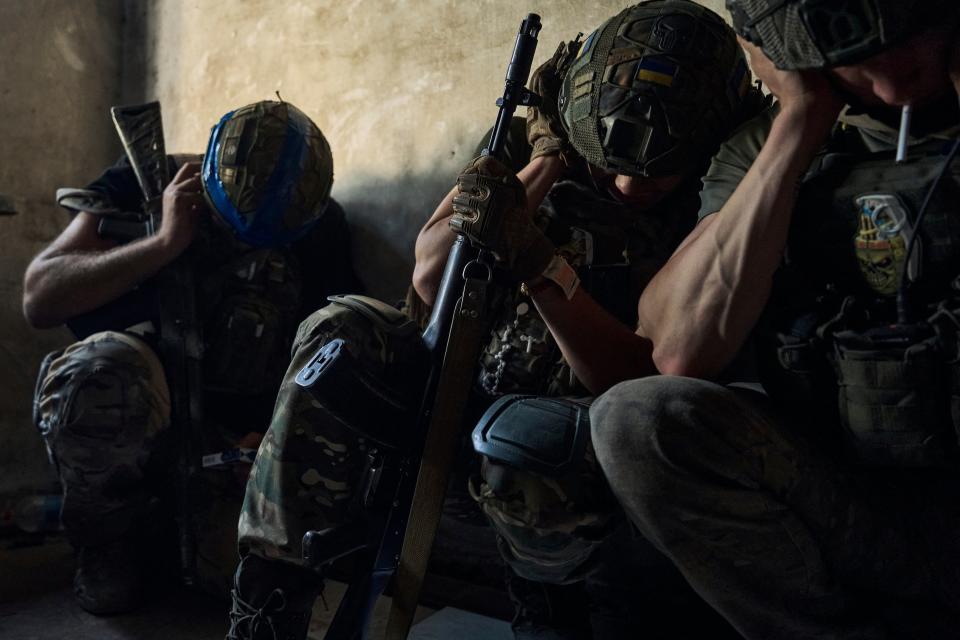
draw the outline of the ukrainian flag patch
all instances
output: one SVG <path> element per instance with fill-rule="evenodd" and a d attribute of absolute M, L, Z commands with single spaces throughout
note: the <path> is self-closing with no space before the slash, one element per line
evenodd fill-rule
<path fill-rule="evenodd" d="M 647 57 L 641 60 L 638 66 L 638 70 L 636 76 L 636 80 L 649 82 L 667 87 L 671 87 L 678 71 L 678 65 L 663 59 L 658 59 Z"/>

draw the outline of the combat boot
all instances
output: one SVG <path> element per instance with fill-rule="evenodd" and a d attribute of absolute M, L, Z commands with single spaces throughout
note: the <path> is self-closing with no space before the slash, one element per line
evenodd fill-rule
<path fill-rule="evenodd" d="M 568 585 L 554 585 L 526 580 L 507 568 L 507 584 L 509 595 L 515 607 L 514 618 L 511 625 L 515 640 L 590 640 L 593 636 L 591 630 L 586 598 L 582 582 Z"/>
<path fill-rule="evenodd" d="M 97 615 L 115 614 L 130 611 L 140 603 L 142 596 L 142 577 L 141 566 L 137 555 L 127 539 L 122 539 L 101 545 L 80 547 L 77 557 L 78 566 L 74 579 L 74 590 L 77 602 L 87 612 Z"/>
<path fill-rule="evenodd" d="M 234 576 L 234 587 L 231 593 L 230 627 L 225 640 L 305 640 L 313 605 L 322 588 L 322 581 L 314 571 L 286 562 L 266 559 L 250 554 L 243 558 Z"/>

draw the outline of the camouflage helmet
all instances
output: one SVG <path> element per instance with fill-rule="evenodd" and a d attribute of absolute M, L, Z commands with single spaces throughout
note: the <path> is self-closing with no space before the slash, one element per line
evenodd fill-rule
<path fill-rule="evenodd" d="M 829 66 L 854 64 L 906 39 L 948 15 L 960 12 L 956 0 L 726 0 L 726 6 L 731 12 L 736 31 L 761 49 L 779 69 L 821 68 Z"/>
<path fill-rule="evenodd" d="M 690 0 L 652 0 L 626 8 L 588 36 L 564 78 L 558 106 L 572 145 L 590 164 L 625 175 L 658 176 L 686 173 L 709 158 L 732 128 L 742 121 L 746 103 L 759 104 L 761 94 L 751 86 L 751 75 L 733 30 L 716 14 Z"/>
<path fill-rule="evenodd" d="M 292 242 L 305 234 L 320 220 L 327 206 L 333 181 L 333 165 L 330 147 L 320 130 L 304 113 L 289 103 L 273 101 L 263 101 L 226 113 L 213 128 L 204 158 L 201 173 L 204 193 L 209 204 L 235 233 L 239 240 L 256 247 L 280 246 Z"/>

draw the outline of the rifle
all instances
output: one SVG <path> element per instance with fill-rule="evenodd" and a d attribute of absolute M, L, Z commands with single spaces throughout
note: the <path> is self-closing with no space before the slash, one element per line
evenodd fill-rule
<path fill-rule="evenodd" d="M 192 483 L 198 466 L 199 439 L 202 416 L 202 391 L 200 373 L 202 343 L 195 305 L 195 293 L 192 266 L 187 256 L 181 256 L 157 274 L 159 297 L 159 355 L 165 369 L 171 393 L 171 425 L 177 436 L 178 448 L 176 485 L 181 573 L 184 584 L 193 585 L 196 579 L 196 535 L 191 502 Z M 171 179 L 165 148 L 160 108 L 158 101 L 145 104 L 110 108 L 112 118 L 143 195 L 143 217 L 137 220 L 115 220 L 103 216 L 98 223 L 98 234 L 128 240 L 156 233 L 161 225 L 163 191 Z"/>
<path fill-rule="evenodd" d="M 347 591 L 325 636 L 326 640 L 356 640 L 368 638 L 370 615 L 376 600 L 395 573 L 395 583 L 386 636 L 388 640 L 405 640 L 413 619 L 441 513 L 442 504 L 461 432 L 461 423 L 489 322 L 488 292 L 493 280 L 494 257 L 482 247 L 472 246 L 463 229 L 454 228 L 458 235 L 451 249 L 430 320 L 421 338 L 430 356 L 430 367 L 411 433 L 420 446 L 377 453 L 368 462 L 360 501 L 369 511 L 365 523 L 305 534 L 303 544 L 305 564 L 317 569 L 337 558 L 360 551 L 361 557 Z M 503 96 L 497 100 L 498 114 L 488 146 L 482 154 L 501 158 L 511 118 L 517 106 L 538 104 L 540 98 L 525 88 L 542 23 L 536 14 L 530 14 L 521 23 L 507 71 Z M 323 347 L 297 377 L 297 382 L 309 390 L 327 372 L 343 367 L 340 339 Z M 475 226 L 493 225 L 495 221 L 478 221 Z"/>

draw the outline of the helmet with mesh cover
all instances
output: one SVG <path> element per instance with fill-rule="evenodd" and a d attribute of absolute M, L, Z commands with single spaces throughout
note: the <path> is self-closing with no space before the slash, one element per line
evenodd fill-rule
<path fill-rule="evenodd" d="M 734 127 L 756 112 L 764 99 L 751 83 L 751 76 L 734 31 L 717 14 L 689 0 L 651 0 L 627 8 L 605 22 L 587 38 L 565 76 L 559 99 L 560 114 L 572 145 L 592 165 L 625 175 L 660 176 L 687 173 L 708 159 Z"/>
<path fill-rule="evenodd" d="M 256 247 L 281 246 L 302 237 L 320 220 L 327 206 L 333 181 L 333 163 L 330 147 L 319 128 L 300 110 L 287 102 L 263 101 L 226 113 L 212 130 L 202 167 L 203 190 L 209 204 L 241 241 Z"/>
<path fill-rule="evenodd" d="M 762 49 L 774 64 L 780 69 L 802 69 L 854 64 L 904 40 L 938 22 L 960 14 L 960 4 L 955 0 L 727 0 L 726 5 L 731 12 L 736 30 L 745 38 Z"/>

